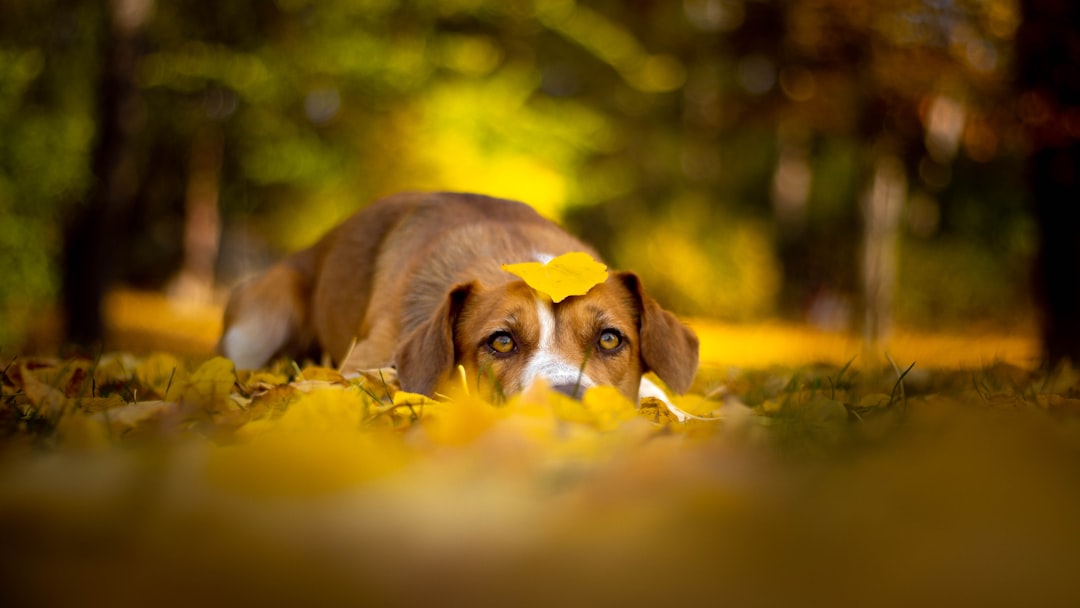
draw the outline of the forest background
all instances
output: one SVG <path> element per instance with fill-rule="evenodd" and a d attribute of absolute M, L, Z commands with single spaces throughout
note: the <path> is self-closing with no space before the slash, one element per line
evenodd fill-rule
<path fill-rule="evenodd" d="M 1066 360 L 1080 361 L 1080 247 L 1073 210 L 1080 196 L 1080 4 L 1063 0 L 234 0 L 0 0 L 0 564 L 0 603 L 15 605 L 433 605 L 717 605 L 1079 605 L 1075 581 L 1080 543 L 1080 372 Z M 226 290 L 382 194 L 431 189 L 465 190 L 525 200 L 596 245 L 611 265 L 635 270 L 655 297 L 688 320 L 702 337 L 702 364 L 689 394 L 672 397 L 684 416 L 654 401 L 634 404 L 600 386 L 575 401 L 538 385 L 496 404 L 468 390 L 431 399 L 397 390 L 393 368 L 348 378 L 313 361 L 277 361 L 261 370 L 240 370 L 212 353 Z"/>
<path fill-rule="evenodd" d="M 1069 7 L 1047 2 L 929 0 L 772 2 L 732 0 L 581 2 L 562 0 L 399 2 L 392 0 L 158 3 L 151 0 L 4 0 L 0 47 L 0 342 L 9 353 L 29 343 L 98 342 L 106 335 L 104 298 L 116 285 L 163 292 L 188 301 L 220 301 L 223 287 L 310 242 L 330 226 L 376 197 L 403 190 L 466 190 L 525 200 L 598 246 L 614 266 L 636 269 L 660 299 L 684 315 L 732 321 L 793 320 L 826 330 L 862 332 L 873 342 L 899 326 L 934 331 L 969 328 L 1034 335 L 1044 284 L 1039 264 L 1043 217 L 1024 165 L 1045 147 L 1060 155 L 1050 173 L 1052 208 L 1065 208 L 1063 190 L 1078 166 L 1067 152 L 1080 131 L 1080 121 L 1064 100 L 1078 85 Z M 1075 246 L 1054 256 L 1057 284 L 1075 285 Z M 58 311 L 42 330 L 40 310 Z"/>

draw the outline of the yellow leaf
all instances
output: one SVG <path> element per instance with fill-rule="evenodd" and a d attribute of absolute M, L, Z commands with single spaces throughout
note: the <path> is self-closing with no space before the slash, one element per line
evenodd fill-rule
<path fill-rule="evenodd" d="M 518 410 L 522 406 L 539 406 L 543 412 L 552 414 L 559 421 L 589 424 L 592 418 L 581 402 L 551 388 L 545 380 L 539 378 L 523 391 L 511 398 L 508 405 L 514 410 Z"/>
<path fill-rule="evenodd" d="M 71 400 L 76 409 L 89 414 L 103 412 L 107 412 L 117 408 L 123 407 L 127 403 L 118 395 L 114 394 L 107 397 L 90 397 L 74 399 Z"/>
<path fill-rule="evenodd" d="M 392 402 L 394 406 L 423 406 L 438 403 L 425 395 L 403 391 L 399 391 L 394 394 Z"/>
<path fill-rule="evenodd" d="M 135 376 L 140 384 L 150 389 L 163 400 L 172 401 L 177 399 L 188 380 L 188 373 L 181 361 L 173 355 L 165 353 L 156 353 L 149 356 L 139 365 L 134 370 Z"/>
<path fill-rule="evenodd" d="M 501 265 L 502 269 L 522 279 L 531 287 L 537 291 L 548 295 L 556 303 L 570 296 L 584 295 L 594 286 L 606 281 L 608 275 L 606 266 L 593 259 L 589 254 L 581 252 L 572 252 L 553 258 L 545 263 L 535 262 Z"/>
<path fill-rule="evenodd" d="M 252 399 L 252 408 L 258 410 L 258 413 L 268 412 L 273 413 L 283 413 L 293 400 L 302 394 L 296 387 L 289 385 L 281 385 L 275 386 L 259 394 Z"/>
<path fill-rule="evenodd" d="M 248 388 L 276 386 L 285 384 L 290 380 L 285 374 L 263 370 L 246 370 L 242 372 L 238 372 L 242 382 Z"/>
<path fill-rule="evenodd" d="M 592 414 L 592 424 L 600 431 L 612 431 L 619 427 L 623 422 L 636 418 L 637 414 L 636 406 L 613 386 L 596 386 L 588 389 L 585 393 L 582 400 L 583 406 Z"/>
<path fill-rule="evenodd" d="M 72 398 L 80 397 L 89 395 L 91 391 L 91 385 L 85 382 L 89 375 L 91 364 L 88 360 L 75 360 L 64 360 L 52 366 L 40 367 L 33 365 L 26 367 L 31 370 L 36 379 L 62 392 L 65 397 Z"/>
<path fill-rule="evenodd" d="M 716 416 L 716 410 L 721 406 L 720 402 L 708 398 L 700 394 L 689 393 L 682 395 L 674 395 L 670 396 L 671 402 L 681 410 L 695 416 L 712 417 Z"/>
<path fill-rule="evenodd" d="M 88 415 L 78 412 L 60 419 L 57 429 L 65 447 L 80 449 L 96 449 L 108 447 L 110 434 L 105 422 L 95 415 Z"/>
<path fill-rule="evenodd" d="M 664 404 L 671 413 L 681 422 L 691 419 L 709 421 L 715 421 L 720 419 L 715 415 L 715 410 L 720 405 L 716 402 L 708 399 L 702 395 L 688 394 L 671 396 L 671 404 Z"/>
<path fill-rule="evenodd" d="M 331 385 L 306 393 L 300 393 L 279 420 L 254 421 L 239 430 L 238 437 L 244 443 L 213 449 L 207 462 L 210 479 L 232 490 L 258 495 L 290 496 L 320 494 L 338 491 L 397 470 L 407 462 L 408 453 L 396 435 L 364 426 L 367 400 L 358 388 Z"/>
<path fill-rule="evenodd" d="M 221 357 L 216 357 L 201 365 L 184 387 L 182 398 L 185 403 L 197 406 L 212 414 L 219 414 L 232 410 L 229 399 L 232 388 L 236 381 L 236 376 L 233 363 L 228 359 Z"/>
<path fill-rule="evenodd" d="M 380 369 L 360 370 L 348 376 L 345 380 L 349 385 L 361 386 L 373 395 L 380 398 L 388 398 L 400 389 L 400 384 L 398 380 L 396 368 L 381 368 Z"/>
<path fill-rule="evenodd" d="M 110 435 L 116 437 L 138 429 L 144 426 L 150 426 L 161 421 L 165 417 L 175 413 L 180 409 L 176 402 L 156 401 L 145 401 L 136 403 L 127 404 L 99 411 L 87 417 L 90 421 L 101 424 L 103 428 L 107 429 Z"/>
<path fill-rule="evenodd" d="M 23 364 L 20 368 L 21 384 L 22 390 L 33 406 L 40 412 L 50 415 L 56 415 L 66 410 L 69 405 L 69 401 L 63 392 L 42 381 L 31 371 L 27 365 Z"/>
<path fill-rule="evenodd" d="M 556 420 L 584 425 L 598 431 L 613 431 L 622 423 L 638 416 L 635 406 L 615 388 L 610 386 L 596 386 L 586 390 L 582 399 L 578 400 L 549 388 L 545 382 L 539 381 L 534 383 L 524 392 L 511 398 L 509 406 L 512 411 L 520 411 L 521 406 L 539 406 L 553 414 Z"/>
<path fill-rule="evenodd" d="M 658 398 L 654 397 L 645 397 L 640 400 L 639 411 L 640 415 L 653 422 L 663 425 L 668 425 L 680 421 L 667 407 L 665 403 Z"/>
<path fill-rule="evenodd" d="M 774 400 L 766 400 L 761 404 L 761 408 L 765 413 L 770 414 L 775 414 L 780 412 L 783 408 L 782 404 Z"/>
<path fill-rule="evenodd" d="M 99 387 L 125 385 L 134 378 L 133 370 L 138 366 L 138 361 L 133 355 L 126 353 L 105 353 L 100 359 L 94 368 L 93 374 L 95 383 Z"/>
<path fill-rule="evenodd" d="M 872 407 L 882 407 L 887 406 L 892 402 L 892 398 L 890 395 L 882 393 L 871 393 L 862 396 L 858 403 L 859 407 L 869 408 Z"/>
<path fill-rule="evenodd" d="M 470 444 L 487 431 L 500 419 L 502 413 L 494 407 L 476 398 L 462 398 L 451 404 L 437 404 L 437 415 L 427 417 L 423 427 L 428 438 L 437 444 L 462 446 Z M 432 408 L 426 406 L 425 411 L 429 412 Z"/>
<path fill-rule="evenodd" d="M 304 369 L 301 373 L 302 379 L 306 381 L 311 381 L 335 383 L 345 383 L 345 380 L 341 373 L 334 369 L 324 367 L 312 366 Z"/>
<path fill-rule="evenodd" d="M 383 405 L 376 403 L 372 411 L 376 418 L 388 424 L 392 428 L 403 428 L 421 420 L 430 418 L 432 413 L 447 411 L 447 404 L 432 399 L 422 394 L 399 391 L 394 394 L 390 405 Z"/>
<path fill-rule="evenodd" d="M 359 390 L 351 387 L 327 386 L 298 396 L 278 421 L 279 429 L 290 431 L 306 431 L 327 432 L 337 429 L 350 429 L 355 430 L 361 428 L 366 414 L 366 401 Z"/>

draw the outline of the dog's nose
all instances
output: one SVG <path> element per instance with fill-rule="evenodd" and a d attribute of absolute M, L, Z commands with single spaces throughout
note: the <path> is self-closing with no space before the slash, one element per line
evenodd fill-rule
<path fill-rule="evenodd" d="M 551 388 L 556 391 L 566 395 L 572 398 L 580 400 L 587 388 L 581 383 L 570 383 L 568 384 L 557 384 L 552 386 Z"/>

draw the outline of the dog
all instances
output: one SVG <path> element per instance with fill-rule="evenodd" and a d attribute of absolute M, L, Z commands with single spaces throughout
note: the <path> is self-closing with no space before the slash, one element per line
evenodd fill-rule
<path fill-rule="evenodd" d="M 552 388 L 575 397 L 590 386 L 612 385 L 633 402 L 650 395 L 669 403 L 662 391 L 642 374 L 652 371 L 677 394 L 689 390 L 698 366 L 698 340 L 695 333 L 645 293 L 638 277 L 631 272 L 613 272 L 585 293 L 556 303 L 501 267 L 505 264 L 548 260 L 567 252 L 584 252 L 599 260 L 595 251 L 523 203 L 473 194 L 451 193 L 407 193 L 380 199 L 348 218 L 309 248 L 293 254 L 256 278 L 236 286 L 225 309 L 223 333 L 217 349 L 241 368 L 258 368 L 277 356 L 299 357 L 324 352 L 346 373 L 395 365 L 402 390 L 432 396 L 464 367 L 466 376 L 506 397 L 542 379 Z"/>

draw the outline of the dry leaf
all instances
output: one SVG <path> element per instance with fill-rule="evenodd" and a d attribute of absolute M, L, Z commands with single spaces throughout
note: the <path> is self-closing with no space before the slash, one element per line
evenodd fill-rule
<path fill-rule="evenodd" d="M 134 372 L 136 380 L 144 387 L 152 390 L 155 395 L 165 401 L 172 401 L 178 399 L 189 378 L 186 368 L 178 358 L 170 354 L 164 353 L 155 353 L 146 358 L 142 363 L 136 366 Z"/>
<path fill-rule="evenodd" d="M 144 401 L 124 405 L 108 409 L 88 416 L 89 419 L 106 425 L 111 435 L 115 437 L 127 433 L 147 424 L 158 421 L 164 416 L 178 411 L 180 406 L 177 402 L 155 401 Z"/>
<path fill-rule="evenodd" d="M 326 367 L 312 366 L 302 370 L 301 375 L 303 380 L 316 382 L 341 383 L 345 383 L 345 379 L 341 373 L 335 369 Z"/>
<path fill-rule="evenodd" d="M 395 435 L 385 434 L 364 426 L 367 409 L 366 397 L 357 388 L 327 385 L 320 389 L 297 394 L 295 400 L 279 419 L 256 421 L 239 430 L 238 437 L 247 443 L 214 449 L 208 461 L 209 478 L 232 490 L 259 495 L 296 496 L 337 491 L 398 469 L 405 463 L 406 453 Z"/>
<path fill-rule="evenodd" d="M 393 395 L 392 402 L 394 406 L 423 406 L 437 403 L 432 399 L 422 394 L 403 391 L 399 391 Z"/>
<path fill-rule="evenodd" d="M 42 381 L 25 364 L 20 366 L 18 379 L 20 383 L 20 387 L 33 406 L 39 411 L 48 415 L 55 415 L 61 413 L 68 407 L 69 401 L 63 392 Z"/>
<path fill-rule="evenodd" d="M 236 381 L 236 376 L 233 363 L 228 359 L 221 357 L 215 357 L 205 363 L 194 373 L 186 384 L 182 393 L 182 399 L 186 404 L 198 406 L 211 414 L 218 414 L 232 410 L 229 396 Z"/>

